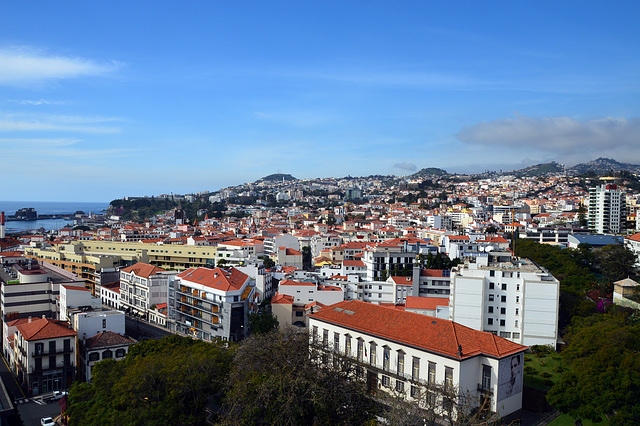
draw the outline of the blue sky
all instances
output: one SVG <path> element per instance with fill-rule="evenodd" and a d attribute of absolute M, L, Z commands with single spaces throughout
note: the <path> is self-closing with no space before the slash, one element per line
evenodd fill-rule
<path fill-rule="evenodd" d="M 380 174 L 406 175 L 425 167 L 439 167 L 457 173 L 516 168 L 553 160 L 570 165 L 604 156 L 625 162 L 640 163 L 640 25 L 640 2 L 518 2 L 266 1 L 82 1 L 4 2 L 0 14 L 0 155 L 2 159 L 0 200 L 106 201 L 123 196 L 194 192 L 249 182 L 271 173 L 290 173 L 299 178 Z"/>

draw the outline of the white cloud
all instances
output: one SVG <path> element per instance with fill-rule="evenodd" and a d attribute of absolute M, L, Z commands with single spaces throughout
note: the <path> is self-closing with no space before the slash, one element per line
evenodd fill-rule
<path fill-rule="evenodd" d="M 397 163 L 392 166 L 395 168 L 397 168 L 404 171 L 410 172 L 414 172 L 418 169 L 416 165 L 412 163 L 403 162 L 401 163 Z"/>
<path fill-rule="evenodd" d="M 117 127 L 113 127 L 105 124 L 109 123 L 125 121 L 117 117 L 83 116 L 52 115 L 36 114 L 0 114 L 0 132 L 44 131 L 59 131 L 102 134 L 107 133 L 116 133 L 121 130 Z"/>
<path fill-rule="evenodd" d="M 75 144 L 82 141 L 80 139 L 76 139 L 60 138 L 56 139 L 36 138 L 0 138 L 0 144 L 19 144 L 22 148 L 26 145 L 49 146 L 67 146 Z"/>
<path fill-rule="evenodd" d="M 633 148 L 638 146 L 640 131 L 640 118 L 629 119 L 609 117 L 582 121 L 567 117 L 555 117 L 533 118 L 520 116 L 487 122 L 483 122 L 463 128 L 457 135 L 458 140 L 471 145 L 498 146 L 516 148 L 524 148 L 560 154 L 575 154 L 586 151 L 603 152 L 610 150 L 619 151 L 622 147 Z"/>
<path fill-rule="evenodd" d="M 0 85 L 10 85 L 59 79 L 76 78 L 87 76 L 104 75 L 115 71 L 118 67 L 118 63 L 100 63 L 89 59 L 81 58 L 50 55 L 32 48 L 20 47 L 0 49 Z"/>
<path fill-rule="evenodd" d="M 46 105 L 65 105 L 66 103 L 62 101 L 55 101 L 43 99 L 38 99 L 40 100 L 8 100 L 8 102 L 17 103 L 23 105 L 31 105 L 35 106 Z"/>

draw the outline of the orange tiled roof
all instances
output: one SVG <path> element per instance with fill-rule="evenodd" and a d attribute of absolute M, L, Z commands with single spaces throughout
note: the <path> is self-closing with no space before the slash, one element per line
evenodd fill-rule
<path fill-rule="evenodd" d="M 311 315 L 312 318 L 401 343 L 452 358 L 460 360 L 483 354 L 487 356 L 501 358 L 525 350 L 526 347 L 489 333 L 475 330 L 465 326 L 449 321 L 419 314 L 392 309 L 382 306 L 355 300 L 340 302 Z M 458 344 L 462 349 L 462 355 L 458 355 Z"/>
<path fill-rule="evenodd" d="M 234 291 L 241 290 L 243 285 L 247 282 L 248 276 L 242 272 L 232 267 L 228 269 L 217 268 L 213 269 L 200 267 L 198 268 L 191 268 L 177 275 L 181 279 L 188 282 L 199 284 L 215 289 L 226 291 Z"/>
<path fill-rule="evenodd" d="M 26 341 L 48 339 L 71 336 L 77 336 L 77 332 L 69 327 L 68 322 L 61 321 L 44 318 L 39 318 L 23 324 L 18 325 L 17 329 Z"/>
<path fill-rule="evenodd" d="M 406 301 L 406 309 L 416 309 L 435 310 L 439 306 L 447 306 L 449 302 L 448 298 L 426 297 L 407 296 Z"/>
<path fill-rule="evenodd" d="M 165 270 L 161 268 L 149 264 L 143 263 L 138 263 L 128 267 L 121 270 L 125 272 L 129 273 L 133 272 L 136 276 L 147 278 L 159 272 L 164 272 Z"/>

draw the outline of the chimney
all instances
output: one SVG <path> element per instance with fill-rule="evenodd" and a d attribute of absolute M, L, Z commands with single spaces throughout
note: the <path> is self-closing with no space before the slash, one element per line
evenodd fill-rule
<path fill-rule="evenodd" d="M 458 348 L 458 356 L 463 356 L 462 347 L 459 343 Z"/>
<path fill-rule="evenodd" d="M 32 318 L 30 315 L 28 318 L 28 323 L 31 323 L 32 322 Z"/>
<path fill-rule="evenodd" d="M 4 239 L 5 237 L 5 214 L 4 212 L 0 212 L 0 239 Z"/>

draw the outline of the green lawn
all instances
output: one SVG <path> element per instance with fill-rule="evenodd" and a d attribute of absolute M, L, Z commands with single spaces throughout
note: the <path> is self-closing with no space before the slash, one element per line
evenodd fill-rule
<path fill-rule="evenodd" d="M 562 369 L 560 354 L 553 352 L 547 353 L 529 353 L 525 355 L 524 372 L 524 385 L 540 390 L 548 390 L 560 377 Z M 543 377 L 544 373 L 549 373 L 550 377 Z"/>
<path fill-rule="evenodd" d="M 548 424 L 550 426 L 575 426 L 575 419 L 567 414 L 561 414 L 561 415 Z M 586 419 L 582 419 L 583 426 L 605 426 L 609 425 L 609 421 L 598 422 L 600 423 L 594 423 Z"/>

